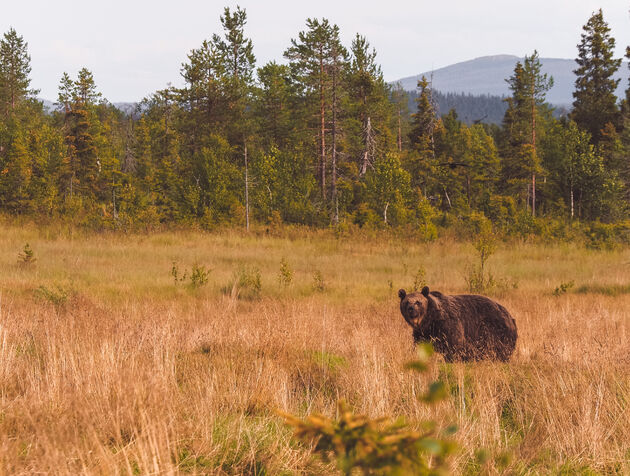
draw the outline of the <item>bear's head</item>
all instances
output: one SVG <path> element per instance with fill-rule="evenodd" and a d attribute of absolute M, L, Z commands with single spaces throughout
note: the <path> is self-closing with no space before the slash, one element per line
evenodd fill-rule
<path fill-rule="evenodd" d="M 419 327 L 423 319 L 426 315 L 430 301 L 429 292 L 429 288 L 425 286 L 421 292 L 415 292 L 407 294 L 404 289 L 400 289 L 398 293 L 400 300 L 400 310 L 407 323 L 414 329 Z"/>

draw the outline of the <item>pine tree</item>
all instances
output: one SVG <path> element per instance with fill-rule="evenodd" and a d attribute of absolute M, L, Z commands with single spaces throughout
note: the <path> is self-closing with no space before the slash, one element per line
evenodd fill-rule
<path fill-rule="evenodd" d="M 615 93 L 619 80 L 612 77 L 621 65 L 621 59 L 614 59 L 615 39 L 610 36 L 610 29 L 604 20 L 602 9 L 592 15 L 583 29 L 581 42 L 578 46 L 578 57 L 576 61 L 579 67 L 574 71 L 577 76 L 575 84 L 576 88 L 573 94 L 575 99 L 571 116 L 577 125 L 590 133 L 594 144 L 598 144 L 602 136 L 602 130 L 608 122 L 619 128 L 619 114 Z"/>
<path fill-rule="evenodd" d="M 284 56 L 289 60 L 293 75 L 300 84 L 306 99 L 309 103 L 314 104 L 317 113 L 318 149 L 318 171 L 321 196 L 323 201 L 327 201 L 326 179 L 327 173 L 327 151 L 326 147 L 327 119 L 330 108 L 330 83 L 329 68 L 332 51 L 331 46 L 331 40 L 337 27 L 330 24 L 327 19 L 318 20 L 309 18 L 306 23 L 308 30 L 300 32 L 297 39 L 291 39 L 291 46 L 285 51 Z"/>
<path fill-rule="evenodd" d="M 341 43 L 339 28 L 335 24 L 332 28 L 329 42 L 330 48 L 330 55 L 328 69 L 328 74 L 330 78 L 331 100 L 331 119 L 330 123 L 331 137 L 331 198 L 333 210 L 332 215 L 332 220 L 333 224 L 338 224 L 339 220 L 338 174 L 339 158 L 339 141 L 341 134 L 339 117 L 341 113 L 341 107 L 342 97 L 345 93 L 342 81 L 346 73 L 348 53 Z"/>
<path fill-rule="evenodd" d="M 432 101 L 432 89 L 426 78 L 423 76 L 418 82 L 419 95 L 416 100 L 417 110 L 412 116 L 411 130 L 409 134 L 409 139 L 412 147 L 418 150 L 430 151 L 433 155 L 434 151 L 434 139 L 433 135 L 436 125 L 437 120 L 435 111 L 435 107 Z"/>
<path fill-rule="evenodd" d="M 75 193 L 92 197 L 99 191 L 98 182 L 102 166 L 99 158 L 94 135 L 94 128 L 98 126 L 98 120 L 95 116 L 94 108 L 101 95 L 97 90 L 92 73 L 83 67 L 79 72 L 76 81 L 72 81 L 66 73 L 63 74 L 59 87 L 58 105 L 63 106 L 64 114 L 64 127 L 66 147 L 66 158 L 64 162 L 64 179 L 68 196 L 72 198 Z"/>
<path fill-rule="evenodd" d="M 303 118 L 297 118 L 297 104 L 293 104 L 296 98 L 294 88 L 291 83 L 290 68 L 285 65 L 280 65 L 273 61 L 258 69 L 258 80 L 259 86 L 256 91 L 256 99 L 254 103 L 255 113 L 257 120 L 257 127 L 267 148 L 284 146 L 290 142 L 296 122 L 301 122 Z"/>
<path fill-rule="evenodd" d="M 190 156 L 198 153 L 204 145 L 205 138 L 211 134 L 230 125 L 227 119 L 228 104 L 226 99 L 227 95 L 225 77 L 227 67 L 224 56 L 220 53 L 215 42 L 204 40 L 200 48 L 192 50 L 188 56 L 188 62 L 182 65 L 181 74 L 186 83 L 186 87 L 180 90 L 177 98 L 181 108 L 188 111 L 181 119 L 181 127 L 184 134 L 186 148 Z"/>
<path fill-rule="evenodd" d="M 629 80 L 628 86 L 625 92 L 625 96 L 621 105 L 621 122 L 622 130 L 620 136 L 621 143 L 623 147 L 625 158 L 619 169 L 620 175 L 624 183 L 626 201 L 630 204 L 630 160 L 627 158 L 630 157 L 630 78 Z M 629 62 L 629 70 L 630 68 L 630 45 L 626 49 L 626 58 Z"/>
<path fill-rule="evenodd" d="M 366 38 L 357 34 L 352 42 L 351 51 L 351 61 L 349 66 L 347 79 L 351 105 L 349 112 L 353 121 L 356 122 L 355 144 L 350 153 L 357 155 L 360 176 L 365 175 L 368 167 L 373 165 L 379 145 L 379 139 L 386 135 L 389 124 L 391 107 L 388 96 L 389 92 L 380 67 L 376 62 L 376 50 L 372 48 Z M 380 144 L 382 150 L 387 148 Z"/>
<path fill-rule="evenodd" d="M 244 29 L 247 22 L 247 12 L 239 7 L 232 13 L 227 6 L 220 19 L 224 32 L 223 38 L 215 33 L 212 38 L 212 42 L 217 52 L 221 57 L 224 65 L 223 78 L 226 86 L 225 91 L 227 102 L 228 119 L 230 126 L 228 132 L 231 142 L 243 147 L 247 137 L 249 128 L 246 117 L 247 103 L 251 91 L 255 61 L 252 40 L 245 37 Z"/>
<path fill-rule="evenodd" d="M 5 115 L 14 111 L 16 107 L 30 95 L 37 94 L 38 91 L 29 89 L 30 81 L 29 75 L 31 71 L 30 61 L 31 59 L 27 49 L 28 45 L 21 35 L 20 37 L 12 27 L 3 37 L 0 41 L 0 112 Z"/>
<path fill-rule="evenodd" d="M 531 198 L 531 212 L 534 217 L 536 213 L 536 174 L 541 172 L 540 161 L 537 151 L 537 132 L 540 128 L 538 117 L 544 118 L 544 109 L 546 92 L 553 86 L 553 79 L 546 74 L 542 74 L 542 67 L 536 50 L 531 56 L 526 56 L 523 63 L 517 62 L 513 75 L 507 80 L 512 96 L 508 102 L 508 110 L 504 118 L 504 127 L 508 132 L 508 141 L 510 149 L 506 155 L 509 163 L 506 168 L 508 179 L 514 181 L 524 179 L 524 174 L 531 178 L 528 194 Z"/>

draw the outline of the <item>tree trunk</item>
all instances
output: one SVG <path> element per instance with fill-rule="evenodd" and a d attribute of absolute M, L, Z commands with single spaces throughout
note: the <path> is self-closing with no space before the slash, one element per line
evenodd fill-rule
<path fill-rule="evenodd" d="M 447 200 L 448 206 L 450 210 L 452 207 L 452 206 L 449 195 L 448 195 L 446 187 L 443 187 L 444 192 L 446 200 Z M 426 186 L 425 189 L 426 191 Z"/>
<path fill-rule="evenodd" d="M 244 144 L 244 151 L 245 173 L 245 203 L 246 227 L 246 231 L 249 231 L 249 201 L 248 178 L 248 165 L 247 150 L 247 146 L 248 145 Z"/>
<path fill-rule="evenodd" d="M 363 135 L 364 133 L 364 148 L 363 155 L 361 163 L 360 176 L 366 175 L 368 165 L 372 162 L 373 148 L 373 136 L 371 124 L 371 119 L 369 115 L 365 121 Z"/>
<path fill-rule="evenodd" d="M 336 225 L 339 221 L 338 211 L 337 182 L 337 149 L 336 147 L 337 143 L 336 139 L 337 131 L 337 98 L 336 94 L 337 82 L 336 84 L 337 76 L 336 65 L 333 65 L 332 76 L 332 125 L 331 129 L 332 137 L 332 161 L 331 165 L 332 169 L 331 184 L 331 196 L 334 208 L 333 215 L 333 223 Z"/>
<path fill-rule="evenodd" d="M 398 146 L 398 151 L 402 153 L 402 138 L 401 117 L 401 109 L 399 105 L 398 110 L 398 136 L 397 140 Z"/>
<path fill-rule="evenodd" d="M 326 202 L 326 167 L 325 144 L 325 108 L 324 85 L 324 75 L 323 52 L 320 48 L 320 80 L 319 84 L 320 98 L 320 187 L 323 201 Z"/>
<path fill-rule="evenodd" d="M 535 217 L 536 207 L 536 161 L 537 157 L 536 144 L 536 112 L 535 85 L 535 80 L 532 84 L 531 88 L 532 114 L 532 135 L 533 157 L 534 160 L 532 176 L 532 216 Z"/>

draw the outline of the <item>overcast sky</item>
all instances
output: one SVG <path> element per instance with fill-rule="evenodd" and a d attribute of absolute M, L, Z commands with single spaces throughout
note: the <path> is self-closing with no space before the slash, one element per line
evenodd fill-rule
<path fill-rule="evenodd" d="M 253 39 L 258 66 L 272 60 L 282 61 L 283 51 L 304 27 L 307 17 L 325 17 L 340 26 L 343 41 L 348 45 L 356 32 L 366 36 L 377 51 L 386 79 L 393 80 L 482 56 L 500 54 L 526 55 L 537 49 L 541 57 L 574 58 L 582 27 L 592 12 L 601 7 L 617 42 L 617 55 L 621 57 L 630 41 L 630 0 L 530 0 L 526 2 L 509 0 L 396 0 L 374 1 L 318 0 L 305 2 L 294 0 L 242 0 L 238 2 L 210 0 L 114 0 L 93 2 L 89 0 L 32 0 L 3 2 L 0 18 L 0 30 L 5 33 L 11 26 L 27 40 L 32 60 L 32 86 L 41 90 L 40 97 L 55 100 L 57 95 L 57 86 L 64 70 L 74 77 L 81 67 L 88 67 L 94 74 L 98 88 L 109 101 L 137 101 L 170 83 L 181 86 L 180 68 L 188 52 L 220 29 L 219 17 L 225 6 L 246 8 L 248 15 L 247 35 Z"/>

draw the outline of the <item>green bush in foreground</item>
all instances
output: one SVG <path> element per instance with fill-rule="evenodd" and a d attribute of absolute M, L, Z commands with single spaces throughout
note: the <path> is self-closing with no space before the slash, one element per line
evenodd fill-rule
<path fill-rule="evenodd" d="M 366 475 L 437 475 L 446 473 L 448 456 L 455 450 L 455 445 L 448 437 L 456 431 L 454 426 L 439 432 L 434 421 L 421 422 L 419 430 L 411 429 L 401 418 L 393 422 L 387 417 L 372 419 L 366 416 L 354 414 L 342 399 L 338 404 L 338 419 L 332 419 L 315 413 L 303 419 L 290 414 L 279 412 L 287 424 L 294 428 L 294 436 L 307 444 L 314 444 L 313 450 L 326 462 L 333 460 L 342 475 L 351 475 L 355 469 Z M 428 361 L 433 352 L 432 345 L 426 344 L 419 347 L 419 359 L 406 365 L 408 369 L 426 373 Z M 427 404 L 432 404 L 446 398 L 447 392 L 443 382 L 431 383 L 426 394 L 419 398 Z"/>

